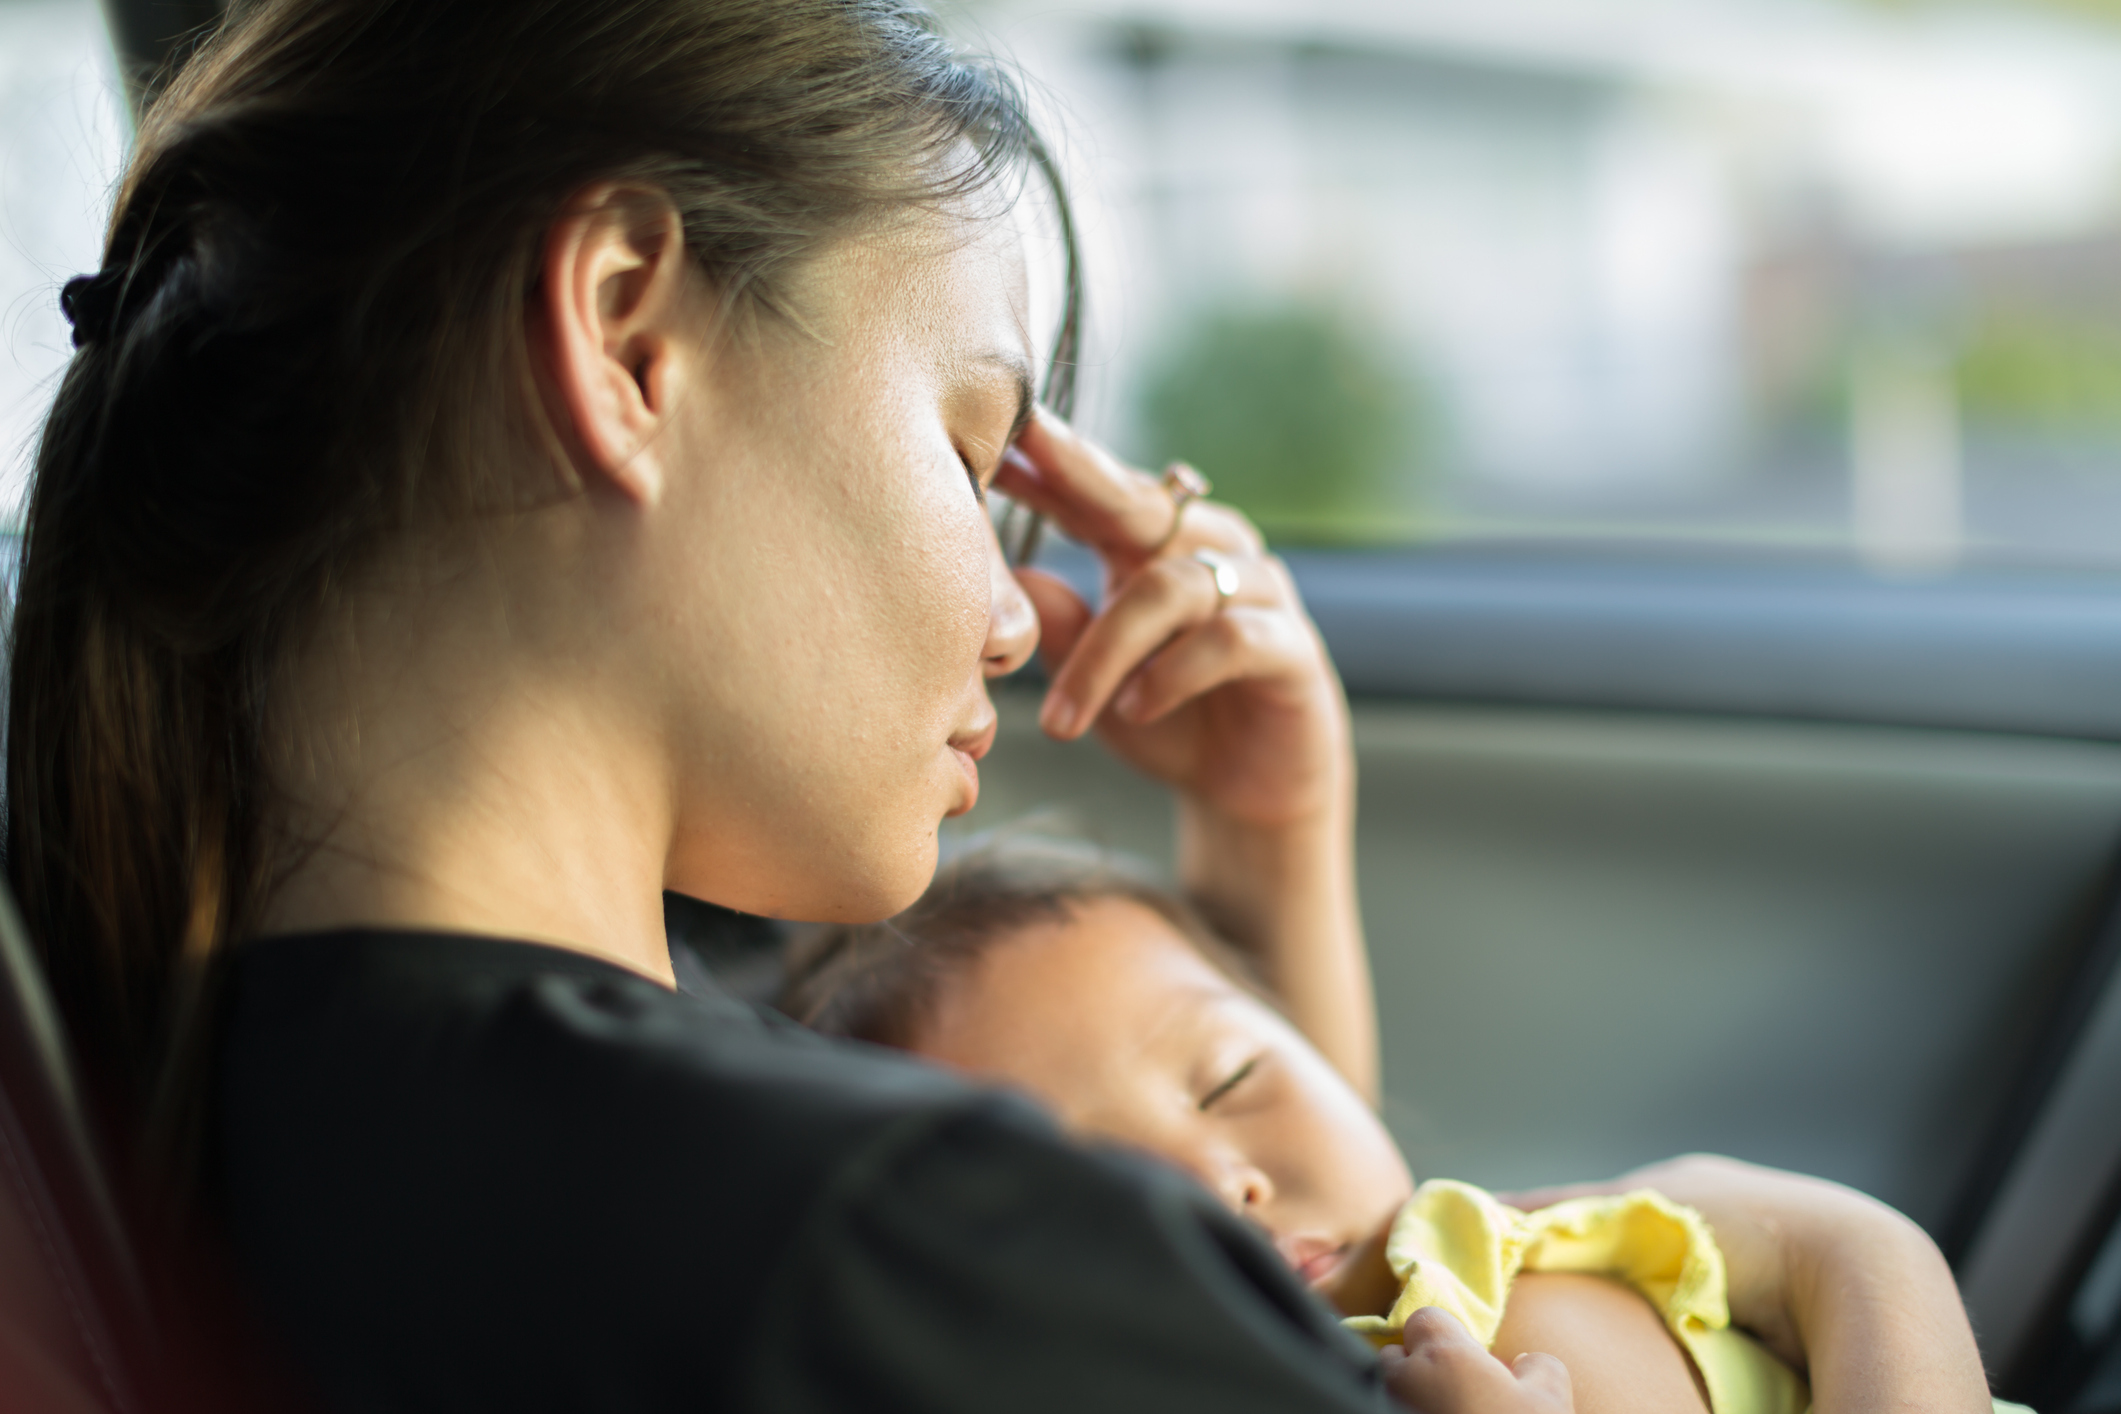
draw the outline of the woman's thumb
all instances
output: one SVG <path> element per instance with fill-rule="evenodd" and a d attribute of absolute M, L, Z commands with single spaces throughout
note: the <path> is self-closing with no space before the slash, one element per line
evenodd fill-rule
<path fill-rule="evenodd" d="M 1017 581 L 1037 611 L 1041 624 L 1040 651 L 1049 679 L 1056 676 L 1093 616 L 1089 606 L 1066 581 L 1048 572 L 1029 568 L 1015 571 Z"/>

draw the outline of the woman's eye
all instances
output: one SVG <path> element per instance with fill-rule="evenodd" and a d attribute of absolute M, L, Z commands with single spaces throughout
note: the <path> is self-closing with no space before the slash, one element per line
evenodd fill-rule
<path fill-rule="evenodd" d="M 1212 1088 L 1198 1101 L 1198 1109 L 1206 1111 L 1230 1094 L 1254 1072 L 1259 1063 L 1256 1057 L 1245 1062 Z"/>
<path fill-rule="evenodd" d="M 959 452 L 959 460 L 970 482 L 976 498 L 983 507 L 986 503 L 987 493 L 977 469 L 970 459 Z"/>

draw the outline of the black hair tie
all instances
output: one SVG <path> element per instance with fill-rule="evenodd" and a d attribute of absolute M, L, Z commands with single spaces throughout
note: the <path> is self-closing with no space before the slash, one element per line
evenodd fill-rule
<path fill-rule="evenodd" d="M 93 341 L 107 340 L 112 334 L 130 273 L 123 269 L 106 269 L 96 274 L 76 277 L 63 286 L 60 296 L 60 305 L 73 329 L 73 344 L 77 349 Z"/>

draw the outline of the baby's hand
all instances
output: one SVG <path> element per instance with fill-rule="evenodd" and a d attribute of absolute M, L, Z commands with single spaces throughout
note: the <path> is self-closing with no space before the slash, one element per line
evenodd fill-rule
<path fill-rule="evenodd" d="M 1381 1353 L 1387 1390 L 1401 1403 L 1419 1414 L 1575 1414 L 1570 1377 L 1562 1362 L 1547 1354 L 1521 1354 L 1511 1367 L 1488 1353 L 1453 1315 L 1434 1307 L 1418 1310 L 1406 1321 L 1402 1346 L 1385 1347 Z"/>

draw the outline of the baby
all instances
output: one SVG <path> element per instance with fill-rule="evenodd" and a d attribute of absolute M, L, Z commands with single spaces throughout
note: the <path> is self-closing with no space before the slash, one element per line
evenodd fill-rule
<path fill-rule="evenodd" d="M 1722 1257 L 1700 1217 L 1649 1192 L 1572 1200 L 1528 1215 L 1468 1185 L 1433 1181 L 1419 1188 L 1375 1112 L 1286 1017 L 1246 961 L 1183 902 L 1124 865 L 1076 847 L 1019 838 L 971 852 L 944 869 L 916 907 L 884 924 L 826 929 L 793 949 L 781 1007 L 816 1029 L 908 1050 L 1031 1093 L 1073 1132 L 1142 1149 L 1185 1168 L 1266 1234 L 1293 1269 L 1377 1345 L 1395 1342 L 1410 1313 L 1424 1305 L 1446 1308 L 1505 1360 L 1535 1348 L 1561 1357 L 1574 1378 L 1577 1413 L 1799 1414 L 1810 1402 L 1802 1380 L 1727 1323 Z"/>

